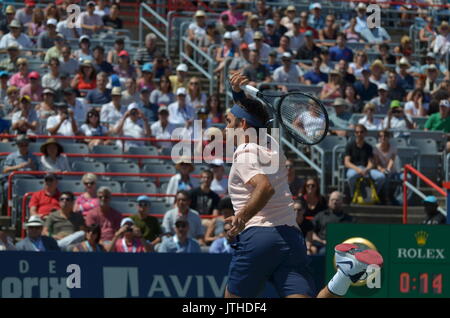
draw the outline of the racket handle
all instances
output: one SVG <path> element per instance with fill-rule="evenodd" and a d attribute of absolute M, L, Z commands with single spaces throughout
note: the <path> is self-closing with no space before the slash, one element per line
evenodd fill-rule
<path fill-rule="evenodd" d="M 244 85 L 246 86 L 241 86 L 242 91 L 243 90 L 249 95 L 253 98 L 255 99 L 259 97 L 258 94 L 260 93 L 258 89 L 254 87 L 249 85 Z"/>

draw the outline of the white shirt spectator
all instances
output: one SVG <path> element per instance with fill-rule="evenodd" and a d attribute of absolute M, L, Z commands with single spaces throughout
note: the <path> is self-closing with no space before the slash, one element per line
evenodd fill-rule
<path fill-rule="evenodd" d="M 220 196 L 228 193 L 228 179 L 224 178 L 221 178 L 223 179 L 219 181 L 215 178 L 214 178 L 211 184 L 211 190 L 218 194 Z"/>
<path fill-rule="evenodd" d="M 96 128 L 93 127 L 85 123 L 81 126 L 80 131 L 86 136 L 104 136 L 107 134 L 108 130 L 105 126 L 101 125 L 100 125 Z"/>
<path fill-rule="evenodd" d="M 441 56 L 445 55 L 450 49 L 450 33 L 445 37 L 440 34 L 436 37 L 433 48 L 433 53 L 438 54 Z"/>
<path fill-rule="evenodd" d="M 190 238 L 196 238 L 204 235 L 204 229 L 202 225 L 201 219 L 197 211 L 194 210 L 190 208 L 186 218 L 189 224 L 189 234 L 188 234 Z M 174 233 L 175 224 L 179 216 L 178 208 L 174 208 L 166 212 L 163 219 L 162 228 L 163 233 Z"/>
<path fill-rule="evenodd" d="M 83 24 L 91 26 L 97 25 L 95 26 L 103 26 L 103 22 L 102 18 L 98 15 L 94 13 L 92 16 L 87 13 L 89 12 L 84 12 L 80 14 L 79 18 L 80 26 Z M 92 36 L 94 32 L 92 30 L 82 29 L 83 36 L 84 35 Z"/>
<path fill-rule="evenodd" d="M 105 104 L 101 107 L 100 118 L 102 123 L 114 124 L 118 122 L 123 116 L 127 109 L 123 104 L 119 110 L 118 111 L 111 101 L 110 103 L 109 103 Z"/>
<path fill-rule="evenodd" d="M 73 133 L 72 125 L 70 119 L 66 119 L 61 125 L 57 132 L 57 135 L 68 136 L 74 136 L 74 131 Z M 53 128 L 57 126 L 61 119 L 60 114 L 48 117 L 46 127 L 47 130 Z"/>
<path fill-rule="evenodd" d="M 371 124 L 368 120 L 367 116 L 363 116 L 365 117 L 359 119 L 358 122 L 358 124 L 362 124 L 364 126 L 369 130 L 382 130 L 383 123 L 381 119 L 377 118 L 373 118 L 373 122 Z"/>
<path fill-rule="evenodd" d="M 27 35 L 23 33 L 20 34 L 18 38 L 16 38 L 10 33 L 8 33 L 2 37 L 0 41 L 0 49 L 5 49 L 11 45 L 14 44 L 18 46 L 21 50 L 34 47 L 33 43 Z"/>
<path fill-rule="evenodd" d="M 153 136 L 157 139 L 172 139 L 172 133 L 177 127 L 173 124 L 169 122 L 165 128 L 163 128 L 160 121 L 158 119 L 158 121 L 152 124 L 150 128 L 151 128 L 152 137 Z M 159 147 L 166 148 L 171 148 L 174 144 L 171 142 L 158 142 L 155 144 Z"/>
<path fill-rule="evenodd" d="M 61 81 L 59 77 L 55 77 L 50 73 L 46 73 L 42 78 L 42 87 L 48 87 L 56 91 L 61 87 Z"/>
<path fill-rule="evenodd" d="M 359 16 L 357 17 L 356 18 L 356 22 L 355 31 L 359 33 L 360 33 L 365 29 L 367 28 L 367 21 L 365 17 L 364 18 L 360 18 Z"/>
<path fill-rule="evenodd" d="M 189 26 L 188 29 L 192 31 L 193 31 L 196 40 L 199 40 L 205 36 L 206 36 L 206 32 L 205 27 L 202 27 L 198 26 L 196 22 L 192 22 Z"/>
<path fill-rule="evenodd" d="M 273 76 L 274 82 L 293 83 L 300 83 L 300 78 L 303 74 L 302 70 L 301 70 L 297 64 L 291 63 L 290 67 L 288 72 L 285 71 L 284 66 L 281 66 L 277 68 L 274 72 Z"/>
<path fill-rule="evenodd" d="M 253 36 L 252 32 L 248 31 L 245 31 L 244 36 L 241 36 L 239 30 L 234 30 L 236 31 L 232 31 L 231 34 L 232 40 L 235 45 L 238 46 L 243 42 L 249 44 L 253 42 Z"/>
<path fill-rule="evenodd" d="M 408 130 L 407 123 L 406 125 L 406 121 L 403 117 L 399 119 L 394 116 L 391 117 L 390 125 L 390 129 L 393 130 Z M 399 133 L 401 132 L 396 132 L 392 134 L 394 138 L 401 136 L 399 135 L 405 136 L 410 134 L 406 132 Z M 387 129 L 388 127 L 388 122 L 389 118 L 387 115 L 383 121 L 383 129 Z M 412 122 L 412 118 L 409 114 L 405 114 L 410 122 Z"/>
<path fill-rule="evenodd" d="M 75 105 L 72 105 L 68 104 L 69 108 L 74 112 L 74 117 L 77 122 L 84 122 L 86 118 L 87 109 L 86 104 L 85 105 L 82 98 L 76 98 L 75 101 Z"/>
<path fill-rule="evenodd" d="M 405 103 L 405 111 L 412 111 L 412 116 L 416 117 L 420 117 L 419 109 L 414 106 L 414 102 L 412 101 L 408 101 L 410 102 Z M 429 104 L 427 103 L 423 103 L 422 105 L 425 110 L 428 111 Z"/>
<path fill-rule="evenodd" d="M 13 126 L 16 122 L 17 122 L 21 120 L 25 120 L 29 123 L 31 123 L 35 121 L 39 121 L 36 111 L 34 109 L 30 109 L 28 113 L 28 117 L 26 117 L 22 116 L 22 112 L 21 110 L 14 113 L 11 120 Z M 30 129 L 28 129 L 27 134 L 35 134 L 37 133 Z"/>
<path fill-rule="evenodd" d="M 169 122 L 175 124 L 185 124 L 187 120 L 194 119 L 195 113 L 195 111 L 193 107 L 187 104 L 181 109 L 180 108 L 177 101 L 168 106 L 169 114 Z"/>
<path fill-rule="evenodd" d="M 193 101 L 191 97 L 188 93 L 186 96 L 186 103 L 194 108 L 204 107 L 206 106 L 207 98 L 206 94 L 205 93 L 201 93 L 199 99 L 198 97 L 195 99 Z"/>
<path fill-rule="evenodd" d="M 373 44 L 377 44 L 382 43 L 382 42 L 391 40 L 391 38 L 387 31 L 382 27 L 378 27 L 380 28 L 376 28 L 368 29 L 370 28 L 365 28 L 361 31 L 361 35 L 368 43 Z"/>
<path fill-rule="evenodd" d="M 68 21 L 67 20 L 63 20 L 63 21 L 58 22 L 56 30 L 58 31 L 56 32 L 63 35 L 65 39 L 76 38 L 74 32 L 75 28 L 69 28 L 67 24 Z"/>
<path fill-rule="evenodd" d="M 146 137 L 143 122 L 140 118 L 137 122 L 133 122 L 130 118 L 127 118 L 123 126 L 123 137 L 142 138 Z M 140 147 L 145 145 L 145 143 L 141 141 L 126 141 L 125 144 L 125 152 L 126 150 L 127 152 L 130 147 Z M 122 146 L 120 139 L 116 142 L 118 146 Z"/>
<path fill-rule="evenodd" d="M 54 161 L 49 157 L 45 156 L 41 156 L 40 159 L 40 164 L 41 170 L 46 171 L 56 172 L 65 171 L 71 171 L 67 156 L 62 154 L 56 158 L 56 161 Z"/>
<path fill-rule="evenodd" d="M 272 49 L 268 44 L 264 43 L 263 42 L 260 51 L 259 49 L 260 57 L 261 61 L 265 61 L 268 60 L 269 53 L 273 50 Z M 249 47 L 250 51 L 256 49 L 255 43 L 254 42 L 249 45 Z"/>

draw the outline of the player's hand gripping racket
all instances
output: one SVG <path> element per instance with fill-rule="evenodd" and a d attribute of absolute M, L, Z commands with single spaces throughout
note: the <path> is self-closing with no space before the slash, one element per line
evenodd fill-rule
<path fill-rule="evenodd" d="M 240 86 L 248 95 L 255 99 L 258 99 L 273 107 L 283 128 L 298 142 L 309 145 L 313 145 L 322 141 L 328 133 L 329 123 L 329 118 L 325 106 L 316 98 L 307 94 L 297 91 L 293 91 L 286 93 L 279 93 L 275 92 L 265 93 L 260 91 L 251 85 Z"/>

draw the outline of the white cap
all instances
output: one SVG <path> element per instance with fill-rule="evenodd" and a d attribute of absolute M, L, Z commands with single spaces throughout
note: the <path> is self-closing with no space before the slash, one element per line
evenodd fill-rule
<path fill-rule="evenodd" d="M 135 222 L 129 217 L 125 217 L 127 218 L 122 219 L 120 225 L 120 227 L 122 227 L 127 223 L 132 223 L 134 226 Z"/>
<path fill-rule="evenodd" d="M 38 216 L 36 215 L 34 215 L 29 218 L 27 223 L 25 223 L 25 227 L 35 227 L 42 226 L 44 225 L 44 221 Z"/>
<path fill-rule="evenodd" d="M 223 160 L 219 158 L 216 158 L 212 160 L 210 164 L 216 166 L 223 166 L 224 162 Z"/>
<path fill-rule="evenodd" d="M 186 64 L 182 63 L 183 64 L 179 64 L 176 69 L 176 71 L 180 71 L 187 72 L 188 70 L 188 66 Z"/>
<path fill-rule="evenodd" d="M 187 92 L 185 88 L 183 87 L 181 87 L 177 89 L 176 93 L 177 97 L 179 95 L 187 95 Z"/>
<path fill-rule="evenodd" d="M 225 32 L 224 36 L 222 37 L 225 39 L 232 39 L 232 37 L 231 32 Z"/>
<path fill-rule="evenodd" d="M 282 58 L 287 58 L 291 59 L 292 57 L 291 53 L 287 52 L 285 52 L 283 53 L 281 58 L 284 59 Z"/>
<path fill-rule="evenodd" d="M 358 11 L 360 9 L 365 9 L 368 7 L 363 3 L 359 3 L 357 7 Z"/>
<path fill-rule="evenodd" d="M 409 66 L 410 64 L 407 58 L 403 57 L 402 57 L 399 62 L 399 65 L 407 65 Z"/>
<path fill-rule="evenodd" d="M 439 106 L 443 106 L 449 108 L 450 108 L 450 102 L 446 99 L 444 99 L 440 101 Z"/>
<path fill-rule="evenodd" d="M 134 102 L 134 103 L 129 104 L 128 108 L 126 109 L 129 111 L 133 110 L 134 109 L 139 109 L 138 105 L 136 105 L 138 104 Z"/>
<path fill-rule="evenodd" d="M 47 25 L 51 24 L 52 25 L 56 26 L 57 24 L 57 20 L 53 18 L 51 18 L 47 20 Z"/>
<path fill-rule="evenodd" d="M 311 4 L 310 8 L 311 10 L 317 8 L 321 9 L 322 7 L 320 3 L 315 3 Z"/>
<path fill-rule="evenodd" d="M 387 85 L 383 83 L 378 85 L 378 90 L 383 90 L 387 91 L 388 89 Z"/>

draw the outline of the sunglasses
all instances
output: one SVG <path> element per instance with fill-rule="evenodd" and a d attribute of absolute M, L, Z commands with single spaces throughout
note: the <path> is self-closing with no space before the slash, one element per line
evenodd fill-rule
<path fill-rule="evenodd" d="M 49 179 L 45 179 L 43 180 L 47 183 L 51 183 L 55 181 L 55 179 L 51 178 L 47 178 Z"/>
<path fill-rule="evenodd" d="M 95 184 L 95 182 L 85 182 L 84 185 L 86 186 L 90 186 Z"/>
<path fill-rule="evenodd" d="M 70 198 L 66 197 L 62 197 L 58 200 L 61 201 L 65 201 L 69 202 L 74 201 Z"/>
<path fill-rule="evenodd" d="M 104 200 L 109 199 L 110 199 L 110 196 L 98 196 L 99 199 L 106 199 Z"/>
<path fill-rule="evenodd" d="M 97 117 L 100 116 L 96 113 L 90 113 L 89 112 L 88 117 L 95 117 L 93 116 Z"/>
<path fill-rule="evenodd" d="M 187 227 L 186 224 L 180 224 L 175 227 L 177 228 L 186 228 Z"/>
<path fill-rule="evenodd" d="M 307 184 L 306 187 L 316 187 L 316 185 L 314 184 Z"/>

